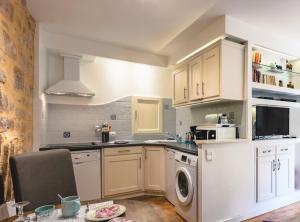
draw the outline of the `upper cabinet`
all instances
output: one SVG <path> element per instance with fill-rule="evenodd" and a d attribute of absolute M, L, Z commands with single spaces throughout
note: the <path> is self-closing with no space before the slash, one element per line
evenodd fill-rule
<path fill-rule="evenodd" d="M 190 81 L 189 82 L 189 93 L 190 99 L 191 101 L 201 99 L 203 96 L 203 90 L 202 67 L 202 57 L 200 54 L 200 56 L 191 61 L 188 66 L 189 66 Z"/>
<path fill-rule="evenodd" d="M 133 97 L 132 100 L 132 127 L 133 133 L 137 134 L 142 133 L 159 133 L 163 132 L 163 116 L 162 99 L 158 98 L 137 97 Z"/>
<path fill-rule="evenodd" d="M 212 101 L 225 100 L 244 100 L 244 95 L 243 89 L 244 81 L 244 46 L 236 43 L 225 40 L 220 40 L 219 42 L 205 49 L 190 59 L 180 64 L 174 69 L 173 76 L 173 104 L 178 106 L 183 105 L 189 105 Z"/>
<path fill-rule="evenodd" d="M 216 97 L 220 95 L 220 50 L 221 52 L 220 46 L 216 46 L 203 54 L 203 65 L 202 80 L 203 86 L 202 84 L 203 92 L 203 98 L 207 98 Z"/>
<path fill-rule="evenodd" d="M 173 75 L 173 99 L 175 104 L 179 104 L 184 103 L 188 101 L 188 68 L 186 64 L 183 65 L 174 70 Z"/>

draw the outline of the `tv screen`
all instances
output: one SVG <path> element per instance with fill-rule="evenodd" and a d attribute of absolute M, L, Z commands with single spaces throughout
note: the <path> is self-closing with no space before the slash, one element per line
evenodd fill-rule
<path fill-rule="evenodd" d="M 257 137 L 276 136 L 280 136 L 289 135 L 289 108 L 270 107 L 260 106 L 256 106 L 256 113 L 255 132 L 255 136 Z"/>

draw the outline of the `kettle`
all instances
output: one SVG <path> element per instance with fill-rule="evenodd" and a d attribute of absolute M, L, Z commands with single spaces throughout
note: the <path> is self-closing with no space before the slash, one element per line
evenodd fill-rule
<path fill-rule="evenodd" d="M 218 119 L 218 124 L 228 124 L 229 123 L 228 119 L 227 114 L 221 114 Z"/>

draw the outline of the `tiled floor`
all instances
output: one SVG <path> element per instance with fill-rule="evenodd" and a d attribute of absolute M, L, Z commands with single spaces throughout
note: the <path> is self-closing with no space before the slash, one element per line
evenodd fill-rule
<path fill-rule="evenodd" d="M 286 207 L 281 208 L 268 213 L 262 215 L 245 221 L 246 222 L 300 222 L 300 202 L 293 204 Z"/>

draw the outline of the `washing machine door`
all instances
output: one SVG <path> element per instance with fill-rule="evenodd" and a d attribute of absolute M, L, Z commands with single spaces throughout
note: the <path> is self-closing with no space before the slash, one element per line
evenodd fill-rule
<path fill-rule="evenodd" d="M 193 196 L 194 188 L 191 175 L 189 171 L 184 167 L 178 167 L 176 171 L 176 193 L 179 203 L 180 203 L 185 206 L 191 203 Z"/>

